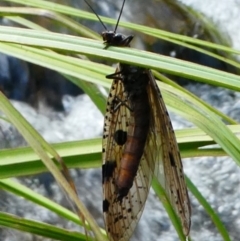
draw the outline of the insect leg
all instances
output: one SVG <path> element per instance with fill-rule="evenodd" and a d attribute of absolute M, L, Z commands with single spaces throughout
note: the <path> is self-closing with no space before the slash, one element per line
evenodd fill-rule
<path fill-rule="evenodd" d="M 106 75 L 106 78 L 109 79 L 120 80 L 120 81 L 124 80 L 120 77 L 121 71 L 117 72 L 116 72 L 112 74 Z"/>
<path fill-rule="evenodd" d="M 121 46 L 130 46 L 130 43 L 134 37 L 135 36 L 131 35 L 127 37 L 122 41 L 123 45 Z"/>
<path fill-rule="evenodd" d="M 121 107 L 119 106 L 124 106 L 130 110 L 130 111 L 134 111 L 133 110 L 127 103 L 128 101 L 127 97 L 125 100 L 121 100 L 118 96 L 115 96 L 114 102 L 115 101 L 113 108 L 112 107 L 113 112 L 115 112 Z"/>

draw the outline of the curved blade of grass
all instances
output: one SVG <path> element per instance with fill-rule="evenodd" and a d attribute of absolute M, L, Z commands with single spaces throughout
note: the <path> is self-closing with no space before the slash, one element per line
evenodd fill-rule
<path fill-rule="evenodd" d="M 3 15 L 4 13 L 9 14 L 25 14 L 45 16 L 53 19 L 63 24 L 79 33 L 83 36 L 95 39 L 101 39 L 100 35 L 88 29 L 84 26 L 66 17 L 56 13 L 45 10 L 39 9 L 30 9 L 25 7 L 21 8 L 17 7 L 0 7 L 0 11 Z M 65 78 L 70 80 L 73 83 L 79 87 L 90 97 L 102 114 L 105 114 L 106 99 L 100 91 L 98 87 L 91 83 L 87 82 L 80 81 L 77 79 L 68 75 L 62 75 L 66 77 Z M 49 31 L 44 28 L 26 19 L 19 17 L 7 17 L 8 19 L 13 21 L 26 27 L 37 30 Z"/>
<path fill-rule="evenodd" d="M 219 217 L 215 212 L 207 201 L 201 194 L 188 177 L 185 174 L 185 178 L 188 188 L 195 197 L 204 208 L 214 223 L 219 232 L 223 238 L 224 241 L 231 241 L 230 237 L 225 227 L 221 221 Z M 184 235 L 182 231 L 181 223 L 179 219 L 171 205 L 168 199 L 164 190 L 155 178 L 153 178 L 152 186 L 155 192 L 161 201 L 164 207 L 167 212 L 170 219 L 174 227 L 178 234 L 180 240 L 186 240 Z M 189 236 L 187 240 L 190 240 Z"/>
<path fill-rule="evenodd" d="M 198 147 L 202 147 L 205 146 L 210 145 L 213 143 L 215 143 L 212 138 L 199 128 L 195 127 L 190 127 L 192 128 L 187 128 L 183 129 L 175 130 L 179 145 L 180 144 L 185 144 L 183 143 L 190 144 L 190 142 L 195 143 L 193 142 L 200 143 L 204 143 L 203 145 L 199 144 L 198 143 Z M 226 125 L 230 131 L 239 138 L 240 138 L 240 124 L 236 125 Z"/>
<path fill-rule="evenodd" d="M 102 39 L 100 35 L 83 25 L 61 14 L 51 11 L 36 8 L 18 7 L 0 7 L 0 15 L 5 17 L 6 18 L 19 24 L 32 29 L 40 30 L 44 30 L 48 31 L 46 29 L 31 21 L 24 18 L 23 19 L 24 16 L 29 15 L 40 16 L 44 18 L 48 18 L 57 21 L 61 24 L 65 26 L 69 29 L 73 30 L 81 36 L 82 36 L 98 40 Z M 23 16 L 23 17 L 19 17 L 19 16 Z"/>
<path fill-rule="evenodd" d="M 120 21 L 119 26 L 120 26 L 147 34 L 157 36 L 161 37 L 161 36 L 174 39 L 207 47 L 222 50 L 227 52 L 236 54 L 240 54 L 240 51 L 222 45 L 216 44 L 190 37 L 168 32 L 166 31 L 153 28 L 128 22 Z M 99 22 L 98 18 L 94 14 L 67 6 L 42 0 L 6 0 L 4 1 L 17 3 L 35 7 L 40 8 L 46 9 L 51 11 L 82 18 Z M 111 24 L 115 26 L 116 22 L 116 19 L 108 18 L 100 15 L 102 21 L 105 23 Z"/>
<path fill-rule="evenodd" d="M 94 168 L 101 167 L 101 151 L 102 141 L 100 137 L 96 139 L 94 139 L 79 141 L 73 141 L 64 143 L 52 144 L 53 147 L 64 160 L 68 168 L 75 168 L 77 167 L 82 169 L 89 168 Z M 8 149 L 0 151 L 0 179 L 27 175 L 31 175 L 47 171 L 47 169 L 33 150 L 29 147 L 22 147 L 9 150 Z M 177 130 L 175 131 L 182 158 L 188 157 L 207 156 L 226 156 L 227 154 L 219 147 L 209 149 L 209 145 L 216 144 L 210 136 L 198 128 L 186 128 L 188 129 Z M 239 139 L 240 137 L 240 125 L 227 126 Z"/>
<path fill-rule="evenodd" d="M 178 217 L 170 203 L 164 189 L 159 183 L 156 178 L 157 177 L 153 177 L 152 186 L 153 189 L 163 205 L 178 235 L 180 240 L 182 241 L 186 241 L 186 238 L 184 234 L 183 235 L 183 230 L 181 224 L 181 223 Z M 191 240 L 189 239 L 188 239 L 189 241 Z"/>
<path fill-rule="evenodd" d="M 26 232 L 38 235 L 56 240 L 73 240 L 78 241 L 82 240 L 85 241 L 87 237 L 77 232 L 71 231 L 48 224 L 31 220 L 27 219 L 24 219 L 10 214 L 2 212 L 0 212 L 0 226 L 17 229 L 17 230 Z M 88 241 L 89 240 L 94 240 L 89 237 Z"/>
<path fill-rule="evenodd" d="M 96 39 L 100 39 L 100 36 L 94 32 L 92 30 L 89 35 L 89 30 L 85 27 L 68 18 L 56 13 L 52 12 L 46 10 L 44 11 L 40 9 L 18 8 L 9 7 L 1 8 L 0 6 L 0 12 L 8 14 L 27 14 L 45 16 L 50 17 L 55 20 L 56 20 L 65 25 L 68 27 L 70 27 L 78 32 L 84 36 Z M 106 106 L 106 98 L 100 91 L 98 87 L 91 83 L 87 82 L 80 81 L 77 79 L 68 75 L 65 75 L 61 74 L 66 78 L 79 87 L 90 97 L 102 114 L 104 114 Z M 7 17 L 8 19 L 18 23 L 26 27 L 31 28 L 36 30 L 40 30 L 47 31 L 47 30 L 36 24 L 26 19 L 19 17 Z"/>
<path fill-rule="evenodd" d="M 12 193 L 18 196 L 24 197 L 25 199 L 37 204 L 55 213 L 60 216 L 77 224 L 83 226 L 82 222 L 81 221 L 77 215 L 60 205 L 41 195 L 35 192 L 30 189 L 19 183 L 9 179 L 4 179 L 6 180 L 0 180 L 0 188 L 4 190 Z M 105 235 L 106 235 L 105 231 L 101 229 L 101 232 Z"/>
<path fill-rule="evenodd" d="M 182 158 L 200 157 L 212 156 L 219 157 L 223 156 L 227 156 L 226 152 L 223 149 L 218 147 L 219 148 L 203 149 L 205 150 L 200 149 L 184 150 L 180 152 L 184 154 L 181 154 Z M 181 146 L 180 149 L 181 151 Z"/>
<path fill-rule="evenodd" d="M 77 16 L 82 15 L 86 17 L 87 16 L 94 16 L 93 14 L 89 14 L 88 12 L 80 10 L 80 9 L 73 8 L 69 6 L 63 5 L 58 3 L 41 0 L 3 0 L 7 2 L 12 2 L 20 4 L 34 7 L 38 8 L 42 8 L 50 11 L 64 14 L 73 16 Z"/>
<path fill-rule="evenodd" d="M 62 24 L 63 24 L 79 33 L 83 36 L 91 38 L 100 40 L 101 38 L 100 36 L 90 29 L 60 14 L 55 13 L 55 12 L 45 10 L 45 12 L 41 9 L 36 9 L 13 7 L 2 7 L 1 9 L 0 7 L 0 12 L 2 12 L 2 15 L 7 14 L 24 14 L 39 15 L 48 17 L 60 22 Z M 178 36 L 177 40 L 170 37 L 165 37 L 168 35 L 163 36 L 162 34 L 157 33 L 157 34 L 153 31 L 148 35 L 164 40 L 189 48 L 216 58 L 229 64 L 239 68 L 240 64 L 237 62 L 217 54 L 215 54 L 205 49 L 200 48 L 193 45 L 196 38 L 192 38 L 191 44 L 187 44 L 183 35 L 181 40 L 180 41 Z M 30 21 L 12 17 L 13 22 L 14 20 L 18 22 L 28 26 L 29 27 L 33 25 Z M 208 42 L 205 42 L 204 46 L 208 45 Z M 11 17 L 7 18 L 11 19 Z M 29 23 L 26 22 L 28 21 Z"/>
<path fill-rule="evenodd" d="M 199 127 L 216 141 L 224 150 L 229 155 L 233 158 L 238 165 L 240 165 L 239 157 L 240 155 L 240 149 L 239 151 L 240 141 L 223 122 L 215 114 L 208 110 L 205 106 L 200 103 L 196 103 L 195 100 L 192 100 L 192 97 L 187 95 L 183 92 L 178 89 L 172 88 L 172 87 L 162 83 L 158 83 L 160 89 L 164 89 L 167 91 L 162 93 L 164 98 L 168 97 L 165 102 L 170 106 L 174 108 L 174 111 L 182 116 Z"/>
<path fill-rule="evenodd" d="M 103 85 L 105 87 L 109 87 L 111 82 L 110 80 L 106 80 L 105 75 L 110 72 L 110 73 L 115 70 L 108 66 L 101 64 L 97 64 L 93 62 L 86 60 L 71 57 L 48 51 L 41 49 L 13 44 L 5 44 L 0 42 L 1 52 L 17 57 L 29 62 L 43 66 L 57 71 L 64 74 L 84 80 L 89 82 Z"/>
<path fill-rule="evenodd" d="M 84 91 L 91 99 L 102 113 L 105 113 L 106 103 L 106 98 L 99 89 L 99 87 L 91 83 L 99 84 L 99 78 L 103 83 L 105 80 L 105 73 L 110 73 L 108 72 L 114 71 L 113 68 L 100 64 L 96 64 L 90 61 L 78 59 L 71 57 L 64 56 L 53 52 L 33 48 L 26 50 L 13 46 L 6 46 L 5 44 L 3 52 L 12 55 L 16 57 L 20 57 L 23 59 L 45 67 L 53 69 L 59 72 L 76 85 Z M 87 80 L 86 82 L 81 81 L 80 79 Z M 109 86 L 109 84 L 107 86 L 105 83 L 105 87 Z M 92 75 L 92 78 L 88 77 Z M 109 83 L 111 82 L 108 80 Z"/>
<path fill-rule="evenodd" d="M 60 205 L 41 195 L 37 193 L 26 187 L 18 182 L 8 179 L 1 179 L 0 182 L 0 188 L 5 191 L 10 192 L 18 196 L 20 196 L 30 201 L 48 209 L 62 217 L 72 221 L 77 224 L 83 225 L 81 221 L 77 215 Z"/>
<path fill-rule="evenodd" d="M 235 90 L 240 90 L 240 76 L 235 75 L 203 66 L 169 57 L 138 50 L 126 48 L 109 47 L 106 51 L 103 44 L 93 40 L 64 35 L 64 36 L 54 33 L 43 32 L 32 30 L 24 29 L 24 33 L 21 29 L 15 28 L 14 29 L 5 27 L 0 27 L 0 41 L 13 42 L 28 44 L 56 49 L 66 50 L 78 53 L 100 57 L 131 64 L 136 64 L 148 68 L 152 68 L 167 73 L 184 77 L 214 85 L 220 86 Z M 28 46 L 17 45 L 11 44 L 11 46 L 20 47 L 26 50 Z M 4 52 L 7 46 L 1 43 L 2 47 L 0 51 Z"/>
<path fill-rule="evenodd" d="M 173 86 L 173 87 L 178 89 L 186 94 L 190 96 L 198 102 L 202 104 L 211 111 L 222 118 L 222 119 L 226 121 L 230 124 L 234 124 L 234 125 L 238 123 L 238 122 L 234 120 L 220 111 L 213 107 L 209 104 L 198 97 L 186 89 L 176 83 L 167 77 L 160 73 L 155 71 L 153 71 L 155 77 L 163 82 L 168 84 L 169 85 Z"/>
<path fill-rule="evenodd" d="M 188 44 L 182 41 L 178 40 L 176 40 L 164 37 L 163 36 L 159 37 L 159 35 L 157 35 L 151 34 L 151 36 L 162 39 L 163 40 L 173 43 L 177 45 L 183 46 L 185 47 L 196 51 L 207 55 L 224 62 L 229 64 L 230 65 L 234 66 L 238 68 L 240 68 L 240 63 L 232 59 L 228 58 L 225 56 L 220 55 L 207 50 L 200 47 L 196 47 L 196 46 L 192 44 Z"/>
<path fill-rule="evenodd" d="M 212 220 L 222 237 L 224 241 L 231 241 L 231 239 L 228 232 L 222 222 L 219 217 L 207 201 L 198 190 L 188 177 L 185 174 L 185 178 L 188 188 L 195 197 L 204 208 L 207 213 Z"/>
<path fill-rule="evenodd" d="M 93 231 L 98 241 L 99 240 L 103 240 L 105 239 L 100 231 L 98 226 L 95 221 L 91 216 L 86 208 L 82 203 L 76 194 L 76 192 L 68 181 L 63 175 L 53 161 L 48 156 L 44 149 L 45 148 L 51 152 L 55 155 L 57 155 L 56 158 L 60 158 L 60 156 L 45 142 L 42 137 L 39 136 L 33 128 L 10 103 L 2 93 L 0 93 L 0 108 L 9 119 L 15 125 L 18 130 L 33 149 L 39 156 L 44 163 L 51 172 L 57 181 L 75 204 L 89 224 Z"/>
<path fill-rule="evenodd" d="M 0 179 L 6 178 L 37 174 L 48 171 L 46 167 L 42 162 L 38 155 L 29 147 L 20 147 L 20 148 L 1 150 L 0 153 Z M 75 168 L 77 167 L 82 169 L 89 168 L 96 168 L 101 166 L 101 151 L 102 141 L 99 137 L 99 139 L 93 139 L 87 140 L 62 143 L 52 145 L 59 155 L 63 157 L 66 164 L 69 168 Z"/>

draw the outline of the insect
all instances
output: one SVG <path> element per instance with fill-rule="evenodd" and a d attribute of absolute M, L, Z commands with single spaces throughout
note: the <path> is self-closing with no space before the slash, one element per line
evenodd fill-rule
<path fill-rule="evenodd" d="M 106 228 L 110 240 L 116 241 L 120 240 L 122 241 L 129 240 L 142 214 L 149 191 L 152 179 L 154 174 L 165 190 L 171 203 L 178 215 L 182 223 L 183 231 L 186 236 L 189 234 L 191 209 L 187 188 L 185 183 L 182 163 L 172 124 L 161 94 L 152 72 L 148 69 L 120 63 L 117 68 L 115 73 L 106 76 L 106 78 L 113 79 L 113 81 L 107 101 L 107 105 L 104 123 L 103 144 L 102 156 L 103 162 L 102 170 L 103 182 L 103 209 Z M 106 30 L 101 34 L 107 49 L 110 46 L 130 47 L 133 36 L 125 36 L 116 32 L 125 1 L 124 0 L 116 26 L 114 31 L 108 31 L 99 17 L 90 6 Z"/>

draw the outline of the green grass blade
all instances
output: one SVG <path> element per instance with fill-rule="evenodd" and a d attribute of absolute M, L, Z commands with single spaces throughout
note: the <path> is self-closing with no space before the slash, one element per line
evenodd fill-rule
<path fill-rule="evenodd" d="M 168 105 L 174 109 L 174 111 L 182 116 L 199 127 L 216 141 L 224 150 L 229 155 L 233 158 L 238 165 L 240 165 L 239 157 L 240 155 L 240 149 L 239 151 L 240 141 L 231 131 L 220 119 L 220 118 L 213 113 L 207 108 L 203 105 L 192 100 L 192 97 L 182 92 L 178 89 L 171 87 L 162 83 L 159 83 L 160 89 L 164 90 L 163 95 L 165 101 Z"/>
<path fill-rule="evenodd" d="M 76 193 L 72 188 L 69 183 L 52 160 L 48 156 L 44 149 L 45 148 L 54 154 L 58 161 L 60 157 L 50 145 L 46 143 L 43 139 L 30 125 L 21 115 L 10 103 L 4 96 L 1 92 L 0 95 L 0 109 L 11 121 L 29 144 L 33 149 L 39 156 L 44 163 L 54 176 L 56 180 L 76 205 L 78 209 L 83 214 L 93 231 L 98 241 L 99 240 L 103 240 L 106 238 L 102 234 L 98 226 L 95 221 L 91 216 L 86 208 L 83 204 L 78 197 Z"/>
<path fill-rule="evenodd" d="M 184 234 L 183 235 L 183 230 L 181 224 L 181 223 L 178 217 L 170 203 L 164 189 L 159 183 L 155 177 L 153 177 L 152 186 L 156 194 L 160 200 L 164 207 L 178 235 L 180 240 L 182 241 L 186 241 L 186 238 Z M 190 239 L 188 240 L 190 241 Z"/>
<path fill-rule="evenodd" d="M 23 147 L 19 148 L 2 150 L 0 152 L 0 179 L 20 176 L 31 175 L 40 173 L 48 171 L 37 154 L 29 147 Z M 64 160 L 66 164 L 69 168 L 93 168 L 100 167 L 101 163 L 101 139 L 91 139 L 89 140 L 79 141 L 75 141 L 63 143 L 56 144 L 52 145 Z"/>
<path fill-rule="evenodd" d="M 228 52 L 236 54 L 240 54 L 240 51 L 228 47 L 213 43 L 194 38 L 178 34 L 172 33 L 166 31 L 153 28 L 128 22 L 120 21 L 119 26 L 125 27 L 132 30 L 142 32 L 142 33 L 161 38 L 162 37 L 178 40 L 188 43 L 191 43 L 196 45 L 203 46 Z M 47 1 L 41 0 L 5 0 L 3 1 L 17 3 L 34 7 L 46 9 L 51 11 L 68 15 L 75 16 L 81 18 L 95 21 L 99 22 L 95 14 L 84 11 L 67 6 L 56 3 L 52 3 Z M 116 24 L 116 19 L 109 18 L 102 16 L 100 16 L 104 23 L 112 24 L 114 27 Z"/>
<path fill-rule="evenodd" d="M 191 181 L 186 175 L 185 177 L 188 188 L 198 201 L 203 207 L 210 217 L 218 230 L 219 233 L 222 237 L 224 241 L 231 241 L 229 234 L 226 229 L 219 217 L 207 201 L 202 195 Z"/>
<path fill-rule="evenodd" d="M 56 49 L 63 51 L 73 52 L 109 59 L 113 61 L 134 64 L 138 63 L 138 65 L 148 68 L 152 68 L 163 72 L 188 78 L 198 81 L 239 91 L 240 89 L 240 77 L 236 75 L 217 70 L 207 67 L 161 55 L 133 49 L 129 48 L 125 48 L 109 47 L 106 51 L 103 44 L 93 40 L 64 35 L 64 37 L 59 34 L 24 29 L 14 28 L 0 27 L 0 41 L 22 43 L 20 46 L 11 44 L 11 47 L 15 46 L 19 48 L 18 52 L 25 50 L 32 49 L 22 44 L 33 45 L 40 47 Z M 6 53 L 10 45 L 5 45 L 1 42 L 1 51 Z M 61 72 L 61 67 L 57 70 Z M 24 55 L 19 54 L 20 58 Z M 35 55 L 38 51 L 35 49 Z M 71 75 L 73 74 L 69 73 L 67 74 Z M 34 51 L 33 47 L 32 52 Z"/>
<path fill-rule="evenodd" d="M 0 182 L 0 187 L 1 189 L 12 193 L 18 196 L 20 196 L 30 201 L 48 209 L 62 217 L 72 221 L 77 224 L 82 225 L 83 225 L 81 221 L 77 215 L 60 205 L 41 195 L 19 183 L 10 179 L 1 179 Z"/>
<path fill-rule="evenodd" d="M 102 141 L 101 138 L 93 139 L 79 141 L 73 141 L 51 145 L 64 160 L 68 168 L 79 168 L 83 169 L 88 168 L 97 168 L 101 167 L 101 155 Z M 40 159 L 30 147 L 21 147 L 12 149 L 0 150 L 0 179 L 21 176 L 37 174 L 42 172 L 46 172 L 47 168 L 43 164 Z M 221 147 L 212 147 L 211 149 L 207 146 L 217 144 L 214 140 L 199 128 L 186 128 L 188 129 L 177 130 L 175 131 L 182 158 L 190 157 L 211 156 L 227 156 L 226 152 Z M 227 126 L 239 139 L 240 137 L 240 125 Z"/>
<path fill-rule="evenodd" d="M 176 88 L 183 92 L 187 95 L 192 97 L 193 101 L 195 99 L 197 103 L 200 103 L 210 110 L 212 112 L 216 114 L 221 118 L 226 121 L 230 124 L 237 124 L 238 122 L 234 120 L 220 111 L 210 105 L 183 87 L 179 85 L 170 79 L 160 73 L 153 71 L 155 77 L 162 81 L 163 82 Z"/>
<path fill-rule="evenodd" d="M 1 212 L 0 213 L 0 226 L 11 228 L 30 233 L 43 236 L 43 237 L 50 238 L 56 240 L 64 240 L 62 241 L 71 240 L 78 241 L 82 240 L 84 241 L 86 240 L 86 236 L 77 232 L 71 231 L 64 229 L 48 224 L 31 220 L 21 218 L 7 213 Z M 94 240 L 89 237 L 88 241 L 89 240 Z"/>

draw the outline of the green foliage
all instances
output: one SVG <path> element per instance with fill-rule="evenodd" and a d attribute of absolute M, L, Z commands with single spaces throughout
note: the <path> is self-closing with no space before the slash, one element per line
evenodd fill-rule
<path fill-rule="evenodd" d="M 239 165 L 240 143 L 238 134 L 240 127 L 235 121 L 216 110 L 164 77 L 159 72 L 182 76 L 197 81 L 238 91 L 240 90 L 240 76 L 231 74 L 172 58 L 148 52 L 127 48 L 109 47 L 106 51 L 100 37 L 92 31 L 72 20 L 67 16 L 73 16 L 96 21 L 96 17 L 92 14 L 65 6 L 40 0 L 8 0 L 8 2 L 26 4 L 30 7 L 18 7 L 0 8 L 0 14 L 5 17 L 30 29 L 0 26 L 0 51 L 27 61 L 58 71 L 86 92 L 104 115 L 106 97 L 101 93 L 96 85 L 100 85 L 109 89 L 111 82 L 104 77 L 115 70 L 111 67 L 90 61 L 92 57 L 99 59 L 134 64 L 155 70 L 155 75 L 164 82 L 158 83 L 168 108 L 195 124 L 199 128 L 186 129 L 176 132 L 182 157 L 215 156 L 229 155 Z M 104 240 L 104 232 L 96 225 L 94 220 L 84 208 L 57 167 L 53 159 L 61 162 L 60 155 L 68 167 L 89 168 L 99 167 L 101 163 L 101 140 L 99 139 L 49 145 L 14 108 L 4 96 L 0 93 L 0 110 L 5 114 L 5 119 L 14 125 L 24 137 L 29 144 L 30 148 L 19 148 L 12 150 L 0 150 L 0 187 L 6 190 L 45 207 L 61 216 L 78 224 L 83 225 L 75 214 L 8 178 L 39 173 L 48 170 L 52 172 L 67 194 L 84 213 L 89 224 L 98 240 Z M 0 225 L 60 240 L 84 240 L 84 234 L 70 231 L 34 221 L 20 218 L 6 213 L 0 213 Z M 210 52 L 201 49 L 202 45 L 231 53 L 240 54 L 236 50 L 223 46 L 210 43 L 184 36 L 178 35 L 139 25 L 121 22 L 121 26 L 159 38 L 178 43 L 214 55 Z M 50 32 L 42 27 L 35 24 L 24 17 L 31 15 L 42 15 L 42 14 L 73 30 L 83 37 L 78 37 Z M 188 179 L 188 188 L 208 212 L 224 240 L 230 240 L 229 235 L 218 217 L 193 184 Z M 185 240 L 177 219 L 170 207 L 165 207 L 178 233 L 180 239 Z M 164 200 L 165 194 L 154 180 L 153 187 L 160 200 Z M 115 24 L 116 20 L 105 18 L 101 18 L 105 23 Z M 239 63 L 229 59 L 224 59 L 233 65 L 239 67 Z M 90 58 L 79 59 L 77 55 L 84 55 Z M 218 147 L 208 148 L 208 146 L 217 143 Z M 90 40 L 84 37 L 94 38 L 96 40 Z M 222 119 L 226 121 L 231 125 L 226 125 Z M 39 9 L 47 9 L 44 13 Z M 222 60 L 221 56 L 213 55 Z"/>

